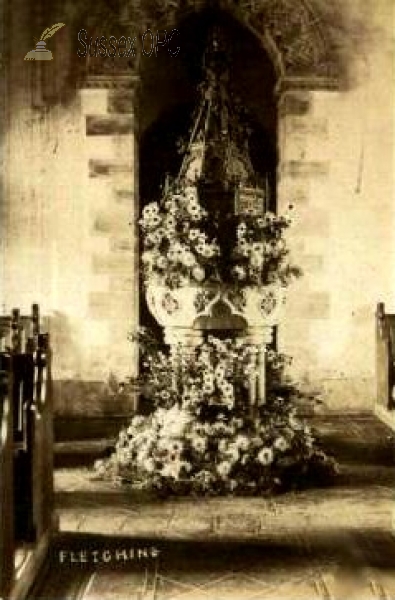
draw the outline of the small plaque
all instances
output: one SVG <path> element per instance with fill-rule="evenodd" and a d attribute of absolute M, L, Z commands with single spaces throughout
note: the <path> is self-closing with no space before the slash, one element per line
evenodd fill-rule
<path fill-rule="evenodd" d="M 262 215 L 265 210 L 265 194 L 262 189 L 251 187 L 246 187 L 242 186 L 236 191 L 235 200 L 235 215 Z"/>

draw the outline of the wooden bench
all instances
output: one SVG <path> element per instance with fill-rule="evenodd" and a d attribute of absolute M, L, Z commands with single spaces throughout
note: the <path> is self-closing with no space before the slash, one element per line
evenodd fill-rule
<path fill-rule="evenodd" d="M 51 354 L 48 334 L 40 332 L 40 319 L 38 306 L 33 304 L 31 316 L 21 316 L 19 310 L 14 309 L 10 317 L 0 317 L 0 528 L 0 598 L 21 598 L 26 592 L 38 563 L 37 555 L 43 556 L 43 540 L 49 539 L 53 524 L 53 414 L 51 386 Z M 23 565 L 24 574 L 16 570 L 15 557 L 22 547 L 27 555 Z"/>
<path fill-rule="evenodd" d="M 377 304 L 376 319 L 376 357 L 377 403 L 377 407 L 383 411 L 389 412 L 395 410 L 395 315 L 386 313 L 384 303 Z"/>

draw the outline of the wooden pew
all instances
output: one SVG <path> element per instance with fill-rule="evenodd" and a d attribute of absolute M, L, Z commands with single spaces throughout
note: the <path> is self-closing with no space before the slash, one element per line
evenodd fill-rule
<path fill-rule="evenodd" d="M 376 319 L 376 358 L 377 402 L 378 407 L 390 411 L 395 408 L 395 396 L 394 392 L 395 380 L 395 315 L 386 313 L 384 303 L 377 304 Z"/>
<path fill-rule="evenodd" d="M 1 485 L 0 510 L 0 598 L 22 598 L 39 566 L 38 556 L 42 560 L 53 525 L 53 416 L 51 378 L 51 354 L 48 334 L 41 333 L 38 305 L 34 305 L 30 316 L 21 316 L 19 310 L 13 309 L 11 317 L 0 317 L 1 346 L 0 359 L 2 377 L 1 406 L 1 431 L 5 432 L 2 438 L 0 470 Z M 20 573 L 16 582 L 15 561 L 15 551 L 22 547 L 28 550 L 22 577 Z"/>
<path fill-rule="evenodd" d="M 12 356 L 2 351 L 0 357 L 0 598 L 8 598 L 14 575 L 14 555 L 15 547 L 14 540 L 13 489 L 13 414 L 11 401 L 12 395 Z"/>

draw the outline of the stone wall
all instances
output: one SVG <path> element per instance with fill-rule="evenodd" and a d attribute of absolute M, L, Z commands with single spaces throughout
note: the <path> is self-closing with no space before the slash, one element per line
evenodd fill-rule
<path fill-rule="evenodd" d="M 376 38 L 365 60 L 354 64 L 354 89 L 334 91 L 284 91 L 280 101 L 280 127 L 279 132 L 281 160 L 279 178 L 280 203 L 285 207 L 290 201 L 294 205 L 295 219 L 292 236 L 292 246 L 295 258 L 304 270 L 304 276 L 292 287 L 286 310 L 286 320 L 280 332 L 281 347 L 294 356 L 294 373 L 312 387 L 323 391 L 323 399 L 329 407 L 337 410 L 373 408 L 375 395 L 375 336 L 374 313 L 377 302 L 382 300 L 394 309 L 395 280 L 393 276 L 395 261 L 394 231 L 393 120 L 392 61 L 388 45 L 390 38 L 384 35 L 387 12 L 375 15 L 382 39 Z"/>

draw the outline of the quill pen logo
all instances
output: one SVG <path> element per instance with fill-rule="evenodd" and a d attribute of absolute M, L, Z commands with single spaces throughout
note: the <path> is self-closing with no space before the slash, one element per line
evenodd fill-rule
<path fill-rule="evenodd" d="M 45 29 L 41 36 L 39 40 L 33 39 L 36 44 L 36 48 L 28 52 L 24 58 L 24 60 L 52 60 L 53 56 L 51 51 L 46 49 L 46 40 L 53 36 L 59 29 L 65 25 L 64 23 L 57 23 Z"/>

